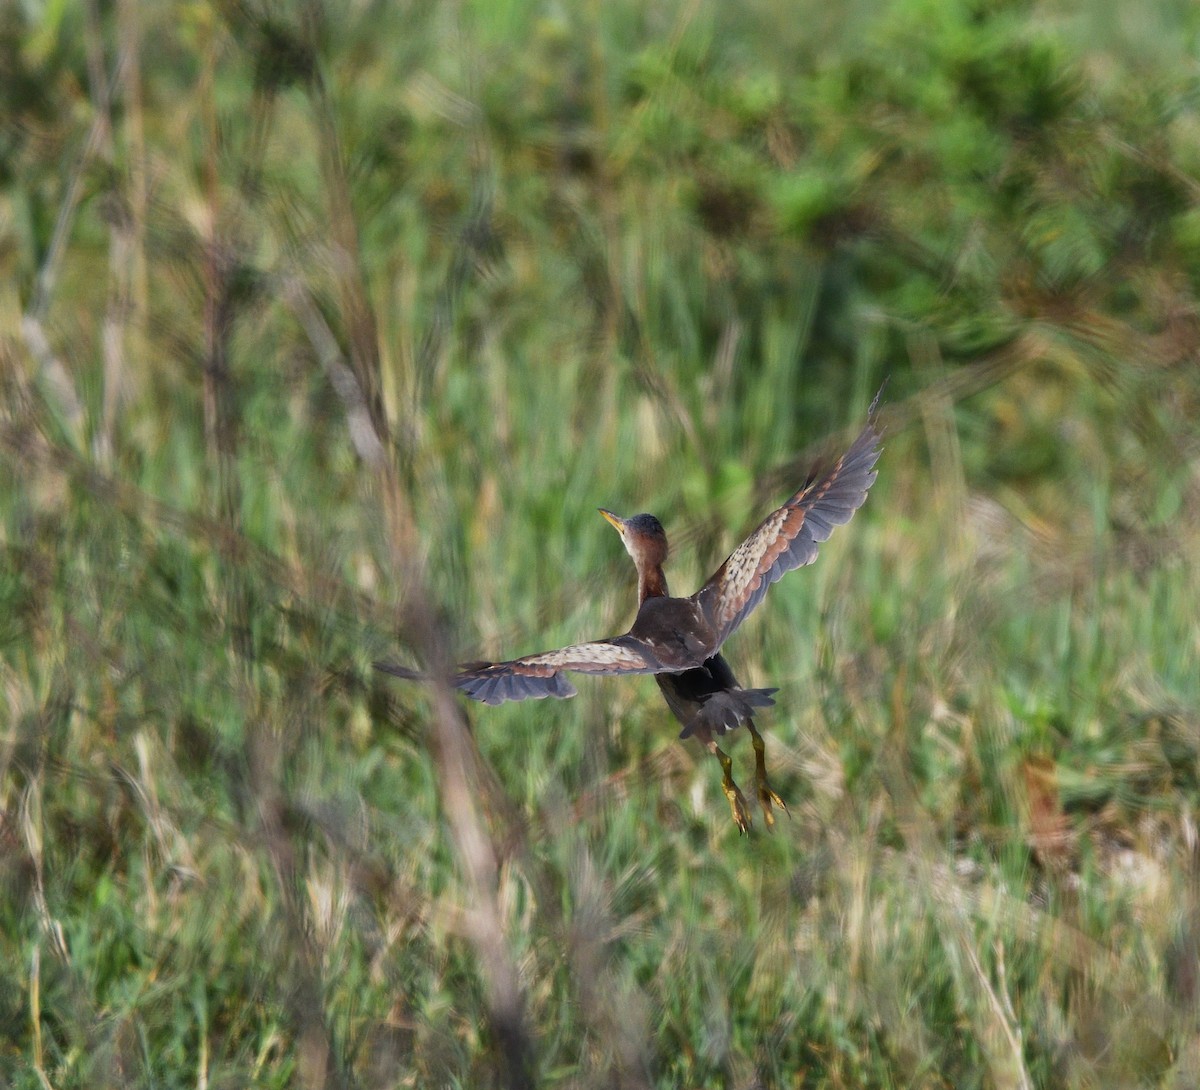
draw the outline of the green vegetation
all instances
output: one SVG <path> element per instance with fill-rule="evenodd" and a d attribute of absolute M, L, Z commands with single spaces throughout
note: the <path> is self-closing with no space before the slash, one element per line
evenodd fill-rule
<path fill-rule="evenodd" d="M 1200 428 L 1200 17 L 1193 5 L 901 0 L 886 5 L 756 2 L 360 4 L 82 2 L 0 7 L 0 1083 L 14 1087 L 1194 1087 L 1200 1080 Z M 783 687 L 761 725 L 790 820 L 739 839 L 710 757 L 683 743 L 650 680 L 582 681 L 576 700 L 462 709 L 436 687 L 396 683 L 369 668 L 383 654 L 415 663 L 514 654 L 620 630 L 634 612 L 629 560 L 595 508 L 659 513 L 673 539 L 672 587 L 690 592 L 764 512 L 798 486 L 813 458 L 852 435 L 883 376 L 890 376 L 880 477 L 865 507 L 810 569 L 787 577 L 725 650 L 744 684 Z M 749 784 L 750 745 L 738 738 L 734 766 Z"/>

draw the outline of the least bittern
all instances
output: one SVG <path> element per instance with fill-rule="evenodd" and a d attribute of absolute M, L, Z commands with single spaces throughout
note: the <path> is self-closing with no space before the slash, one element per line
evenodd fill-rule
<path fill-rule="evenodd" d="M 478 662 L 465 665 L 449 680 L 469 697 L 490 704 L 549 697 L 568 698 L 577 693 L 564 674 L 653 674 L 671 711 L 683 726 L 680 738 L 694 736 L 721 762 L 723 789 L 739 829 L 744 832 L 752 824 L 744 796 L 733 779 L 731 760 L 714 740 L 744 723 L 754 746 L 757 794 L 767 825 L 774 824 L 773 806 L 787 807 L 767 782 L 764 741 L 753 723 L 753 709 L 771 706 L 776 689 L 742 689 L 719 649 L 764 596 L 768 587 L 789 571 L 812 563 L 835 527 L 847 523 L 862 504 L 877 474 L 874 467 L 881 453 L 875 415 L 878 395 L 869 410 L 866 427 L 830 469 L 814 476 L 782 506 L 770 514 L 694 595 L 684 598 L 670 596 L 663 568 L 669 546 L 660 520 L 646 513 L 625 520 L 602 508 L 600 513 L 617 529 L 638 570 L 639 608 L 631 629 L 622 635 L 501 662 Z M 403 677 L 417 677 L 411 670 L 388 663 L 376 663 L 379 668 Z"/>

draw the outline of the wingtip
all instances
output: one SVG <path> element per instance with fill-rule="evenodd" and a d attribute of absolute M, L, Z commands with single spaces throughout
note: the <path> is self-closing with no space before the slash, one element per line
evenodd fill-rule
<path fill-rule="evenodd" d="M 375 660 L 372 664 L 373 668 L 384 673 L 407 680 L 426 680 L 426 675 L 421 672 L 388 660 Z"/>
<path fill-rule="evenodd" d="M 881 398 L 890 381 L 890 375 L 886 375 L 882 382 L 867 410 L 868 424 L 874 424 L 875 423 Z"/>
<path fill-rule="evenodd" d="M 880 421 L 882 397 L 890 381 L 890 376 L 886 375 L 868 407 L 866 422 L 860 435 L 860 441 L 865 437 L 869 436 L 874 458 L 877 461 L 882 451 L 882 440 L 885 430 Z"/>

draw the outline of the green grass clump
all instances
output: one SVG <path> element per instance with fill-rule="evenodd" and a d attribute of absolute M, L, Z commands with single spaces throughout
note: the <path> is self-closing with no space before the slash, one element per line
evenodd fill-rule
<path fill-rule="evenodd" d="M 13 1086 L 1187 1087 L 1196 1084 L 1200 922 L 1195 845 L 1200 786 L 1200 555 L 1197 114 L 1190 8 L 1154 7 L 1154 34 L 1104 12 L 1033 3 L 897 2 L 884 7 L 805 4 L 15 5 L 0 13 L 0 549 L 0 1082 Z M 422 664 L 515 654 L 624 630 L 637 593 L 627 557 L 594 508 L 657 512 L 672 538 L 671 588 L 689 594 L 760 518 L 854 433 L 885 375 L 885 449 L 868 503 L 810 570 L 787 577 L 725 649 L 745 685 L 779 685 L 778 705 L 762 715 L 774 785 L 792 806 L 771 835 L 736 836 L 711 758 L 683 742 L 649 679 L 581 680 L 575 701 L 464 708 L 433 686 L 398 683 L 370 669 L 384 655 Z M 750 746 L 732 738 L 739 779 L 750 785 Z"/>

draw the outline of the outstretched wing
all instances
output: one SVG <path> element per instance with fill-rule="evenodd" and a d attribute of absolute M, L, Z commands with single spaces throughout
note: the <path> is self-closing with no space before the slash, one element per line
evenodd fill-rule
<path fill-rule="evenodd" d="M 500 704 L 509 700 L 540 699 L 547 697 L 569 698 L 577 691 L 563 675 L 566 671 L 593 674 L 642 674 L 660 672 L 661 665 L 641 642 L 627 634 L 611 639 L 586 643 L 498 663 L 482 662 L 465 665 L 452 679 L 452 684 L 471 698 L 490 704 Z"/>
<path fill-rule="evenodd" d="M 877 397 L 869 412 L 868 423 L 846 453 L 828 471 L 809 482 L 771 515 L 731 554 L 709 581 L 694 596 L 716 634 L 716 647 L 720 646 L 762 599 L 768 587 L 787 572 L 815 561 L 820 543 L 828 539 L 835 527 L 847 523 L 863 502 L 877 474 L 873 467 L 881 454 L 875 416 Z"/>

